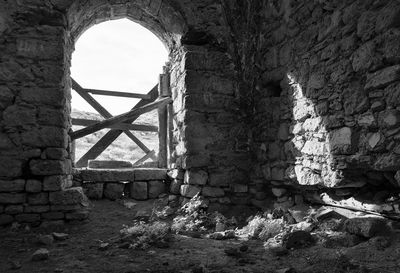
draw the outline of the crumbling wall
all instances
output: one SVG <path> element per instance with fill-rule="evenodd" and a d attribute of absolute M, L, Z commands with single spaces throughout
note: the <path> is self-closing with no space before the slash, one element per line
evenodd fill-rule
<path fill-rule="evenodd" d="M 260 49 L 254 63 L 258 68 L 258 79 L 254 97 L 253 146 L 255 167 L 252 182 L 271 186 L 282 207 L 293 205 L 293 200 L 284 195 L 288 186 L 302 189 L 333 188 L 336 194 L 343 196 L 354 195 L 359 187 L 368 186 L 398 188 L 399 152 L 399 127 L 400 117 L 398 96 L 399 90 L 399 16 L 400 6 L 397 1 L 265 1 L 266 6 L 259 15 L 263 17 L 263 23 L 259 38 Z"/>
<path fill-rule="evenodd" d="M 6 224 L 14 221 L 36 223 L 42 220 L 81 219 L 86 217 L 86 213 L 76 212 L 86 200 L 81 188 L 71 188 L 71 164 L 68 131 L 70 127 L 69 113 L 70 109 L 70 86 L 65 73 L 68 68 L 64 60 L 66 58 L 64 48 L 66 41 L 66 16 L 51 5 L 38 1 L 0 1 L 0 106 L 0 205 L 0 224 Z"/>

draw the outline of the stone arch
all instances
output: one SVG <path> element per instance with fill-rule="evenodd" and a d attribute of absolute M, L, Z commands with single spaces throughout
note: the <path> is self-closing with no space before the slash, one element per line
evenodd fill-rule
<path fill-rule="evenodd" d="M 154 33 L 164 44 L 171 52 L 175 48 L 180 46 L 180 41 L 187 28 L 186 23 L 181 13 L 164 1 L 159 0 L 155 1 L 145 0 L 138 1 L 122 0 L 114 0 L 110 1 L 104 0 L 96 1 L 75 1 L 70 7 L 67 12 L 67 16 L 69 31 L 69 38 L 71 43 L 75 42 L 85 30 L 96 24 L 110 20 L 126 18 L 140 24 Z"/>

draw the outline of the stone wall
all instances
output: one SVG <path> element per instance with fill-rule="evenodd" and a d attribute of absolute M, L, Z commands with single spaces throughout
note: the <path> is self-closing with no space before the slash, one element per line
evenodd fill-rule
<path fill-rule="evenodd" d="M 396 1 L 266 1 L 269 6 L 260 12 L 264 22 L 259 33 L 259 50 L 254 62 L 259 72 L 254 96 L 253 137 L 252 149 L 255 157 L 252 183 L 274 187 L 274 193 L 285 207 L 294 201 L 280 196 L 286 187 L 294 187 L 300 190 L 322 188 L 336 189 L 337 194 L 353 195 L 361 186 L 373 186 L 379 188 L 399 188 L 398 173 L 400 169 L 399 140 L 399 72 L 399 19 L 400 4 Z"/>

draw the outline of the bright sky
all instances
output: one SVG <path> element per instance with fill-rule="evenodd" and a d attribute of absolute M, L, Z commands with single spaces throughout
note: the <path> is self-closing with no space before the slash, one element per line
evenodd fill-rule
<path fill-rule="evenodd" d="M 72 59 L 71 75 L 82 87 L 86 88 L 139 93 L 148 93 L 157 82 L 163 66 L 168 59 L 168 52 L 160 40 L 151 32 L 142 26 L 127 19 L 109 21 L 93 26 L 84 33 L 82 35 L 76 43 Z M 123 113 L 129 111 L 138 100 L 127 98 L 119 98 L 107 96 L 93 95 L 109 112 L 114 115 Z M 74 91 L 72 93 L 72 108 L 90 112 L 97 112 L 88 104 Z"/>

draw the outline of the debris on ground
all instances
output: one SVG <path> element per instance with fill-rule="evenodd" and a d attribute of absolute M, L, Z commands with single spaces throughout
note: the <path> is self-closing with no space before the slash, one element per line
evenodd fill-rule
<path fill-rule="evenodd" d="M 49 257 L 49 251 L 47 249 L 43 248 L 41 248 L 34 252 L 31 258 L 32 261 L 38 261 L 47 260 Z"/>

